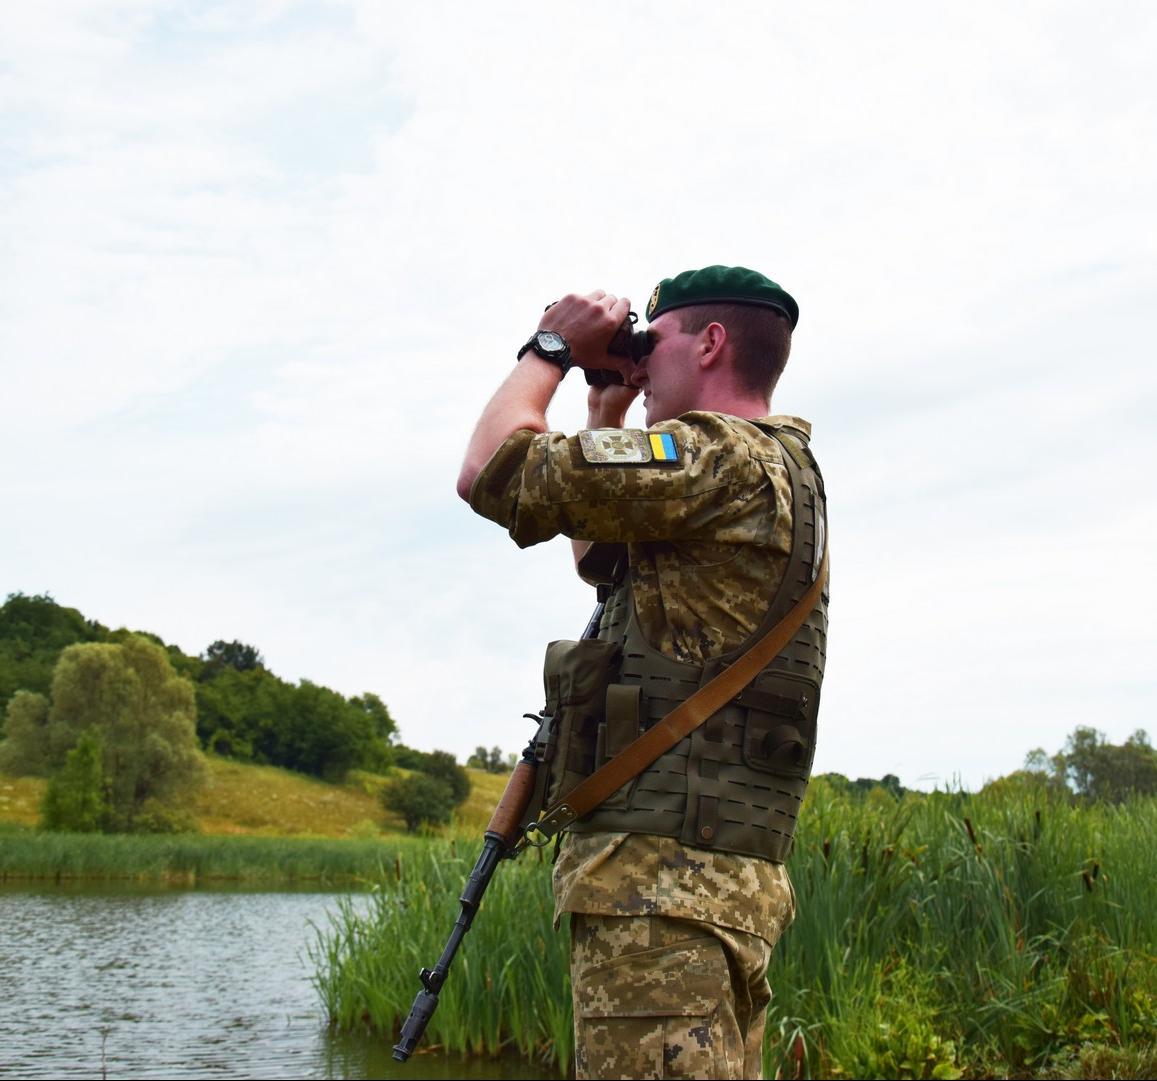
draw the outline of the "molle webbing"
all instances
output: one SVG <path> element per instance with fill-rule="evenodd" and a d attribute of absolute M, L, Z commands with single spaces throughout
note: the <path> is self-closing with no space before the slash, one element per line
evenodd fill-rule
<path fill-rule="evenodd" d="M 783 861 L 788 853 L 813 760 L 818 707 L 826 647 L 827 589 L 790 643 L 745 690 L 586 817 L 569 825 L 572 832 L 624 831 L 676 837 L 685 844 Z M 794 429 L 757 425 L 779 443 L 792 486 L 792 548 L 785 575 L 759 628 L 738 647 L 700 667 L 664 657 L 647 642 L 638 625 L 628 577 L 609 597 L 600 632 L 601 639 L 622 644 L 621 669 L 607 696 L 608 709 L 598 728 L 595 767 L 675 708 L 781 621 L 814 581 L 823 552 L 826 519 L 823 482 L 802 434 Z"/>

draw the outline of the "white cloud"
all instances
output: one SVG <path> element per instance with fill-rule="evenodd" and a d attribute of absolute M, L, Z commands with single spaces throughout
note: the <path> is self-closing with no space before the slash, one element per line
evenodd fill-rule
<path fill-rule="evenodd" d="M 758 266 L 800 300 L 802 321 L 777 407 L 811 417 L 831 490 L 836 593 L 821 769 L 979 780 L 1012 767 L 1036 743 L 1055 749 L 1082 718 L 1122 736 L 1152 714 L 1151 562 L 1154 376 L 1144 348 L 1153 337 L 1154 237 L 1154 15 L 1143 4 L 1119 5 L 1090 22 L 1076 6 L 932 8 L 922 5 L 589 5 L 580 10 L 498 4 L 92 2 L 14 7 L 0 16 L 0 233 L 1 462 L 12 522 L 0 541 L 5 589 L 48 590 L 98 620 L 150 628 L 194 651 L 220 636 L 254 640 L 280 674 L 382 693 L 413 743 L 469 752 L 477 742 L 521 746 L 545 640 L 579 633 L 589 606 L 560 542 L 524 553 L 455 500 L 452 480 L 473 419 L 546 302 L 569 290 L 604 286 L 643 302 L 658 277 L 714 261 Z M 582 423 L 583 387 L 567 382 L 552 418 L 563 429 Z M 1120 568 L 1130 568 L 1123 601 L 1106 599 Z"/>

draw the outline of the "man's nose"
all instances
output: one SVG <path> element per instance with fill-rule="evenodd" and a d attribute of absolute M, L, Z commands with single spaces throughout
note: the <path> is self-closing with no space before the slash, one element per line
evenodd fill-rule
<path fill-rule="evenodd" d="M 647 361 L 647 357 L 642 358 L 634 365 L 629 374 L 628 380 L 630 384 L 641 388 L 647 377 L 646 367 Z"/>

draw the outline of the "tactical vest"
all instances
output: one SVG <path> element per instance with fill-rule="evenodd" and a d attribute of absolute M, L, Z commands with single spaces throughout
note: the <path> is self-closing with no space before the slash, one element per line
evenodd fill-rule
<path fill-rule="evenodd" d="M 790 645 L 737 697 L 586 817 L 569 825 L 571 832 L 623 831 L 673 837 L 690 846 L 754 856 L 777 862 L 786 860 L 813 762 L 818 707 L 825 660 L 828 597 L 826 589 Z M 743 644 L 701 666 L 675 661 L 655 650 L 643 636 L 637 621 L 629 573 L 613 586 L 600 627 L 598 639 L 619 646 L 617 675 L 607 689 L 605 715 L 598 721 L 595 743 L 581 765 L 563 751 L 571 771 L 591 773 L 712 678 L 779 622 L 814 581 L 824 549 L 826 509 L 822 477 L 803 432 L 789 426 L 752 422 L 780 444 L 792 491 L 792 548 L 785 575 L 760 626 Z"/>

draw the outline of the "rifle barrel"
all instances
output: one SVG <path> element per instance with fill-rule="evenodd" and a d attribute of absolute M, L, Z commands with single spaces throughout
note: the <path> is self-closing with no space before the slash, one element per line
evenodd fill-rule
<path fill-rule="evenodd" d="M 439 994 L 458 949 L 471 924 L 499 862 L 504 856 L 516 854 L 520 823 L 533 797 L 537 769 L 534 756 L 535 741 L 532 739 L 519 763 L 515 767 L 487 828 L 483 847 L 459 899 L 459 913 L 440 958 L 432 970 L 423 968 L 419 974 L 423 988 L 416 996 L 393 1051 L 393 1059 L 404 1063 L 412 1055 L 437 1007 Z M 599 602 L 583 634 L 584 638 L 595 637 L 606 604 Z"/>
<path fill-rule="evenodd" d="M 465 935 L 469 928 L 496 867 L 506 851 L 505 841 L 499 835 L 487 833 L 482 850 L 468 879 L 461 896 L 459 913 L 440 958 L 433 969 L 422 969 L 420 976 L 423 988 L 416 996 L 397 1043 L 392 1050 L 395 1061 L 405 1062 L 414 1051 L 438 1005 L 438 995 L 444 983 L 451 964 Z"/>

